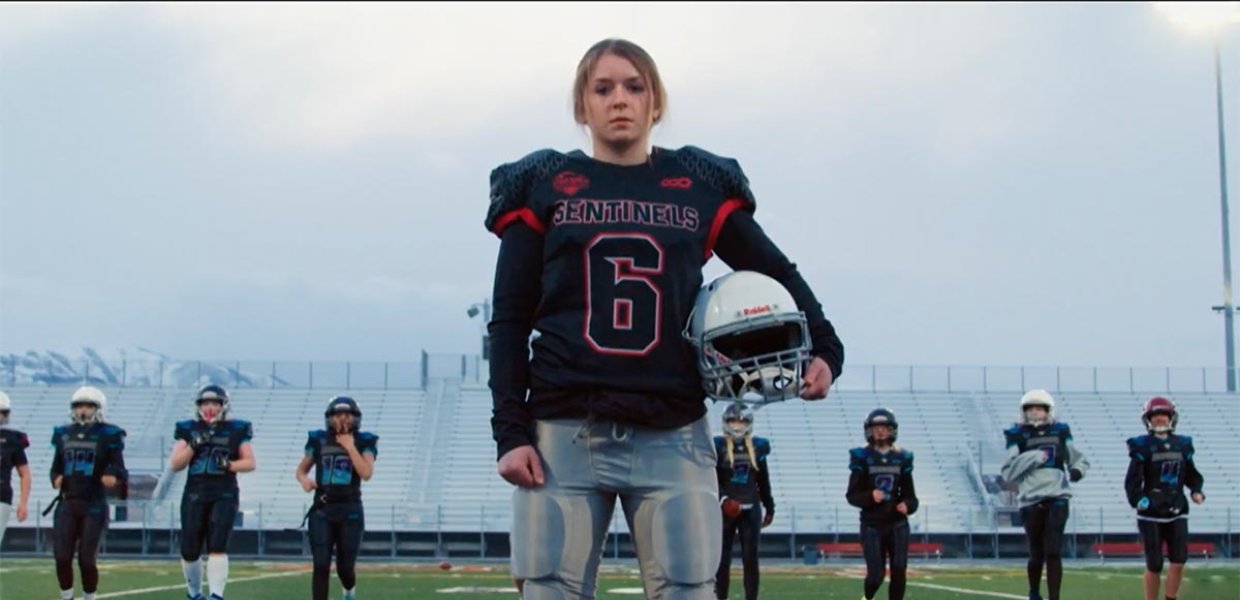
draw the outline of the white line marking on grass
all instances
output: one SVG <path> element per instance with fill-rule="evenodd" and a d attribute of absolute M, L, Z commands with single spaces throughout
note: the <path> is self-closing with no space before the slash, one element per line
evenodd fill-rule
<path fill-rule="evenodd" d="M 906 585 L 912 587 L 919 587 L 963 594 L 1019 600 L 1028 600 L 1027 596 L 1016 595 L 1007 593 L 978 590 L 912 581 L 908 581 Z M 851 576 L 854 579 L 864 579 L 864 577 Z"/>
<path fill-rule="evenodd" d="M 146 588 L 142 589 L 105 593 L 96 595 L 97 599 L 115 598 L 162 591 L 185 590 L 185 583 L 180 584 Z M 228 585 L 250 581 L 292 576 L 310 573 L 310 570 L 300 570 L 296 571 L 291 571 L 275 573 L 232 579 L 228 581 Z"/>
<path fill-rule="evenodd" d="M 1020 600 L 1028 600 L 1028 596 L 1024 596 L 1005 593 L 978 590 L 917 582 L 907 582 L 906 585 L 953 592 L 960 594 L 965 594 L 1009 599 Z"/>

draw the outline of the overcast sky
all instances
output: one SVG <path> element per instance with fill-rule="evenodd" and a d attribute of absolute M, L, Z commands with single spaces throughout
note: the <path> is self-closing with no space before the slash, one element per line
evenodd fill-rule
<path fill-rule="evenodd" d="M 489 295 L 498 243 L 483 227 L 490 169 L 540 147 L 590 149 L 571 117 L 569 88 L 580 54 L 603 37 L 626 37 L 644 46 L 658 62 L 671 96 L 667 119 L 655 131 L 656 146 L 698 145 L 741 161 L 758 199 L 758 221 L 801 269 L 839 330 L 850 364 L 1222 366 L 1222 319 L 1209 308 L 1223 301 L 1214 78 L 1210 39 L 1179 28 L 1148 4 L 782 5 L 196 5 L 0 5 L 0 352 L 146 346 L 183 358 L 414 360 L 420 351 L 475 352 L 481 324 L 464 311 Z M 1228 31 L 1221 38 L 1228 140 L 1240 156 L 1240 38 Z M 715 260 L 707 276 L 725 272 Z"/>

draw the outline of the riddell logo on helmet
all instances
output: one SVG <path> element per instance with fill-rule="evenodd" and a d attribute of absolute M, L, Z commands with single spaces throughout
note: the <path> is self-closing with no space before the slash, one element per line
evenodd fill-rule
<path fill-rule="evenodd" d="M 742 308 L 741 314 L 746 317 L 772 313 L 774 309 L 771 305 L 761 305 L 761 306 Z"/>
<path fill-rule="evenodd" d="M 569 196 L 573 195 L 589 186 L 589 180 L 584 175 L 569 171 L 558 173 L 553 181 L 553 188 L 558 191 Z"/>

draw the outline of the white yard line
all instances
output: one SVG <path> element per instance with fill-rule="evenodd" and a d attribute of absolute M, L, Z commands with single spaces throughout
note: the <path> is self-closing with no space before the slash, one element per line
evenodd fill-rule
<path fill-rule="evenodd" d="M 134 590 L 129 590 L 99 594 L 95 595 L 97 599 L 116 598 L 163 591 L 183 590 L 187 589 L 184 583 L 179 584 L 146 588 Z M 308 569 L 304 571 L 291 571 L 253 576 L 234 579 L 230 579 L 227 584 L 231 585 L 237 583 L 283 577 L 306 574 L 310 572 Z"/>

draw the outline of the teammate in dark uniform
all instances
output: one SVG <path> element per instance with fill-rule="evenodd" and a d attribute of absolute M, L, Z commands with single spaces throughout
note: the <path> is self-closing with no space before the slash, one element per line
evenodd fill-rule
<path fill-rule="evenodd" d="M 181 554 L 189 600 L 202 599 L 202 564 L 200 559 L 204 543 L 208 553 L 206 570 L 211 600 L 223 600 L 229 572 L 228 544 L 237 516 L 239 501 L 238 473 L 253 471 L 256 465 L 251 443 L 253 434 L 252 425 L 247 421 L 228 418 L 229 396 L 225 388 L 209 384 L 198 391 L 195 400 L 197 418 L 176 423 L 174 437 L 177 441 L 172 452 L 171 467 L 175 472 L 189 467 L 181 503 Z"/>
<path fill-rule="evenodd" d="M 867 571 L 864 586 L 863 600 L 872 600 L 881 586 L 889 562 L 891 578 L 888 594 L 889 600 L 901 600 L 905 593 L 909 537 L 908 515 L 915 514 L 919 505 L 913 479 L 913 453 L 895 445 L 898 435 L 898 423 L 891 410 L 881 408 L 870 411 L 863 426 L 867 446 L 850 449 L 850 478 L 846 496 L 848 503 L 861 509 L 861 526 L 860 533 Z"/>
<path fill-rule="evenodd" d="M 723 539 L 721 560 L 716 574 L 715 593 L 717 599 L 728 599 L 733 540 L 739 529 L 742 556 L 744 592 L 746 600 L 757 600 L 759 587 L 758 545 L 760 529 L 769 526 L 773 519 L 775 506 L 772 494 L 767 463 L 771 448 L 769 439 L 752 435 L 753 414 L 740 403 L 734 403 L 725 410 L 723 417 L 725 435 L 715 436 L 714 441 L 718 461 L 716 467 L 723 518 Z"/>
<path fill-rule="evenodd" d="M 1040 589 L 1043 566 L 1046 570 L 1047 587 L 1050 600 L 1059 600 L 1063 574 L 1062 559 L 1063 534 L 1069 515 L 1069 504 L 1072 494 L 1070 484 L 1082 480 L 1089 467 L 1089 462 L 1076 447 L 1069 424 L 1055 420 L 1055 400 L 1047 391 L 1039 389 L 1027 392 L 1021 399 L 1021 421 L 1004 431 L 1008 455 L 1001 469 L 1004 481 L 1016 485 L 1018 492 L 1017 498 L 1030 552 L 1027 568 L 1030 600 L 1041 600 Z"/>
<path fill-rule="evenodd" d="M 356 600 L 356 581 L 355 566 L 364 530 L 364 514 L 361 497 L 361 481 L 371 479 L 377 454 L 378 435 L 360 431 L 362 412 L 357 402 L 349 397 L 339 396 L 331 399 L 325 412 L 325 429 L 310 431 L 305 448 L 305 455 L 296 470 L 296 476 L 304 491 L 315 493 L 315 499 L 309 513 L 313 569 L 312 591 L 314 600 L 327 600 L 333 552 L 336 556 L 336 569 L 343 588 L 343 600 Z M 313 480 L 308 475 L 311 468 L 317 469 Z"/>
<path fill-rule="evenodd" d="M 1131 460 L 1125 480 L 1125 490 L 1130 505 L 1137 510 L 1138 527 L 1143 544 L 1146 563 L 1144 578 L 1144 596 L 1146 600 L 1157 600 L 1163 563 L 1163 543 L 1171 563 L 1165 586 L 1165 599 L 1176 600 L 1188 555 L 1188 534 L 1187 521 L 1190 507 L 1182 489 L 1188 487 L 1193 503 L 1200 504 L 1206 499 L 1202 490 L 1205 480 L 1194 464 L 1193 438 L 1174 434 L 1178 419 L 1177 407 L 1170 399 L 1155 396 L 1145 403 L 1142 419 L 1149 434 L 1127 439 L 1127 446 Z"/>
<path fill-rule="evenodd" d="M 0 391 L 0 546 L 2 546 L 6 527 L 12 510 L 14 493 L 11 483 L 11 470 L 16 469 L 21 480 L 19 498 L 16 509 L 17 522 L 24 522 L 28 515 L 28 502 L 32 484 L 31 474 L 25 450 L 30 445 L 26 434 L 15 429 L 11 429 L 7 426 L 11 410 L 11 400 L 4 392 Z"/>
<path fill-rule="evenodd" d="M 72 562 L 75 552 L 78 557 L 85 600 L 94 600 L 99 578 L 96 558 L 102 536 L 107 526 L 109 512 L 105 490 L 112 489 L 120 499 L 126 498 L 128 476 L 123 457 L 125 430 L 104 421 L 106 397 L 102 391 L 92 386 L 83 386 L 75 391 L 71 398 L 71 423 L 55 427 L 51 441 L 54 451 L 53 463 L 50 472 L 53 487 L 59 490 L 53 519 L 55 567 L 62 600 L 72 600 L 74 581 Z"/>
<path fill-rule="evenodd" d="M 738 163 L 691 146 L 675 150 L 649 147 L 650 130 L 665 110 L 666 96 L 654 63 L 642 48 L 623 40 L 605 40 L 592 47 L 580 61 L 574 87 L 574 117 L 591 132 L 593 154 L 542 150 L 497 168 L 491 173 L 491 203 L 484 225 L 502 239 L 496 269 L 491 340 L 490 382 L 494 403 L 492 425 L 501 477 L 520 488 L 514 493 L 513 570 L 525 581 L 525 598 L 594 598 L 601 547 L 617 497 L 630 521 L 647 597 L 710 599 L 719 556 L 721 528 L 713 446 L 693 347 L 681 336 L 703 281 L 702 266 L 716 253 L 733 269 L 757 271 L 776 279 L 788 289 L 808 318 L 814 357 L 804 370 L 802 398 L 821 399 L 843 366 L 843 347 L 805 280 L 752 219 L 756 200 Z M 539 331 L 530 355 L 530 333 Z"/>

